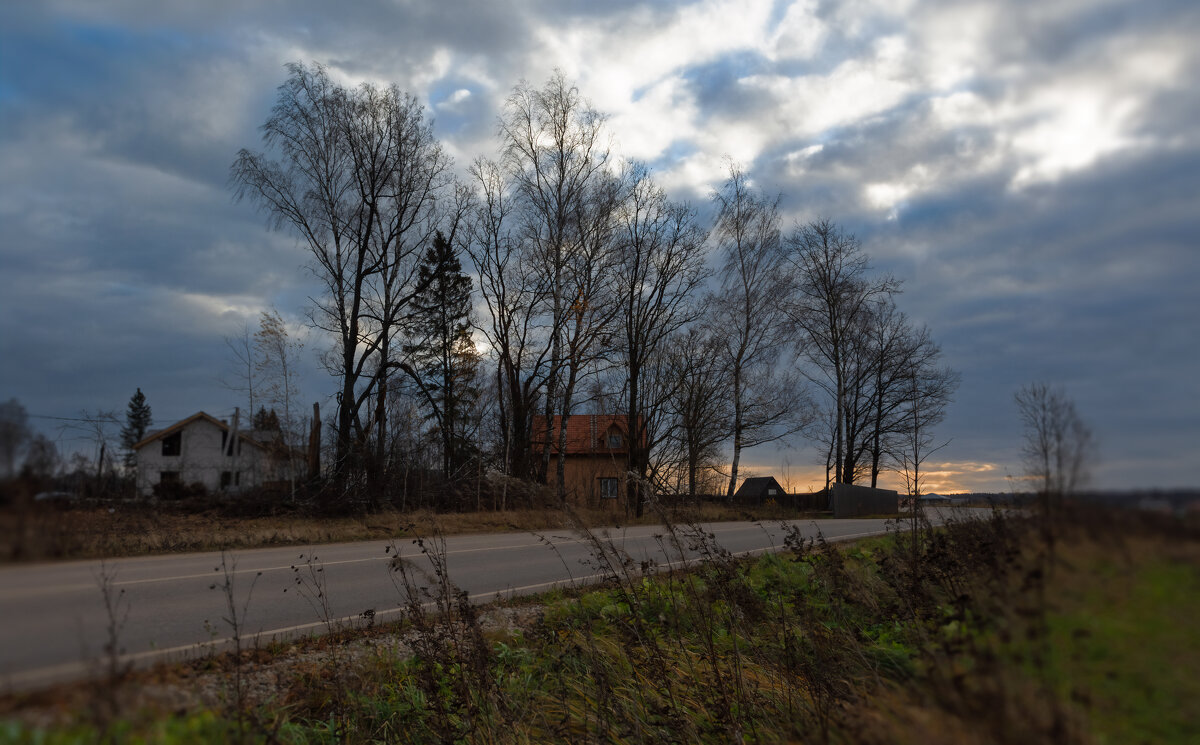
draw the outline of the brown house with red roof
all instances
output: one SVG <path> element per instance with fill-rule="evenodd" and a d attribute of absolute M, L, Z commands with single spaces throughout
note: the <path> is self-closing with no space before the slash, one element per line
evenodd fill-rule
<path fill-rule="evenodd" d="M 620 496 L 624 493 L 629 452 L 629 440 L 627 436 L 627 418 L 623 415 L 580 414 L 568 417 L 566 429 L 566 456 L 564 466 L 565 489 L 568 499 L 588 505 L 621 504 Z M 550 446 L 551 460 L 547 482 L 554 486 L 557 482 L 557 460 L 561 417 L 554 417 Z M 533 420 L 532 444 L 535 457 L 540 455 L 545 441 L 546 421 L 545 416 L 535 416 Z"/>

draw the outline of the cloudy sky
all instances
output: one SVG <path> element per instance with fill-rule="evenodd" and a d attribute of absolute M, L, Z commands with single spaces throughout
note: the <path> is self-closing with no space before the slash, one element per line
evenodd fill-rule
<path fill-rule="evenodd" d="M 903 311 L 931 328 L 963 382 L 941 432 L 952 443 L 938 454 L 935 490 L 1008 490 L 1022 471 L 1013 391 L 1035 379 L 1065 387 L 1100 442 L 1093 483 L 1110 488 L 1195 485 L 1200 412 L 1200 5 L 1192 0 L 1014 0 L 1003 2 L 888 0 L 637 2 L 280 1 L 44 0 L 4 3 L 0 11 L 0 399 L 19 398 L 41 429 L 71 448 L 78 435 L 56 427 L 82 410 L 122 409 L 137 386 L 146 393 L 160 425 L 202 409 L 227 416 L 238 401 L 219 381 L 228 361 L 224 340 L 274 306 L 304 335 L 304 313 L 312 288 L 303 251 L 287 233 L 271 233 L 250 204 L 232 202 L 227 171 L 239 147 L 259 147 L 259 131 L 290 61 L 322 62 L 343 82 L 395 82 L 424 101 L 458 167 L 495 152 L 494 125 L 504 99 L 520 78 L 539 86 L 557 66 L 605 113 L 620 154 L 648 162 L 670 194 L 705 208 L 731 157 L 766 191 L 782 193 L 787 224 L 825 215 L 857 234 L 878 267 L 904 280 Z M 766 446 L 748 455 L 754 473 L 788 472 L 797 489 L 815 482 L 815 452 L 798 442 L 790 450 Z M 304 397 L 324 401 L 335 388 L 314 362 L 325 341 L 309 333 Z"/>

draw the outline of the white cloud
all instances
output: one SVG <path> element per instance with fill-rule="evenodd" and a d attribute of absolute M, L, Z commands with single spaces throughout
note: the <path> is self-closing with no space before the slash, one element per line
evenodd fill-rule
<path fill-rule="evenodd" d="M 1003 5 L 992 2 L 978 2 L 938 6 L 935 12 L 921 15 L 910 27 L 916 44 L 921 48 L 917 58 L 921 78 L 929 84 L 934 91 L 947 91 L 961 85 L 969 85 L 979 74 L 992 74 L 998 71 L 991 69 L 993 56 L 989 47 L 989 36 L 995 31 L 998 15 L 1003 12 Z"/>
<path fill-rule="evenodd" d="M 828 26 L 817 16 L 818 4 L 815 0 L 795 0 L 788 8 L 774 32 L 767 41 L 765 50 L 771 59 L 810 59 L 816 56 L 829 33 Z"/>
<path fill-rule="evenodd" d="M 692 95 L 681 78 L 670 77 L 651 86 L 637 102 L 611 117 L 609 123 L 618 140 L 617 145 L 622 154 L 633 159 L 650 160 L 655 158 L 674 142 L 690 140 L 697 135 L 697 122 L 701 113 Z"/>
<path fill-rule="evenodd" d="M 865 60 L 851 59 L 839 65 L 827 75 L 814 74 L 791 77 L 777 74 L 748 76 L 740 81 L 746 88 L 766 95 L 770 100 L 770 119 L 752 122 L 761 131 L 760 138 L 771 139 L 815 137 L 833 128 L 854 124 L 895 106 L 914 90 L 913 82 L 903 74 L 909 54 L 904 39 L 889 36 L 877 43 L 874 56 Z"/>

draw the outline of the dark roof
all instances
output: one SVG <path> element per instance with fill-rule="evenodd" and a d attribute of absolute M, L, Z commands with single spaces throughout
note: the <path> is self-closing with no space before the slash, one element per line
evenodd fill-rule
<path fill-rule="evenodd" d="M 142 440 L 133 445 L 133 450 L 137 450 L 153 442 L 180 430 L 195 421 L 202 420 L 210 422 L 225 432 L 230 431 L 230 427 L 224 422 L 201 411 L 175 423 L 166 428 L 148 433 Z M 264 446 L 259 442 L 247 431 L 242 429 L 238 439 L 261 448 Z"/>
<path fill-rule="evenodd" d="M 745 480 L 736 492 L 735 497 L 759 497 L 768 496 L 767 490 L 772 488 L 777 490 L 777 495 L 783 495 L 787 493 L 785 489 L 780 485 L 774 477 L 752 477 Z"/>

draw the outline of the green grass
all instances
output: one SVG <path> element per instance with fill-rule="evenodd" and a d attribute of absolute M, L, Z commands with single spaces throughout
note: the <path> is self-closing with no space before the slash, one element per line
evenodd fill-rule
<path fill-rule="evenodd" d="M 1196 624 L 1200 616 L 1200 565 L 1161 555 L 1161 550 L 1144 546 L 1137 556 L 1128 560 L 1092 554 L 1082 557 L 1069 553 L 1066 558 L 1080 562 L 1066 569 L 1054 583 L 1059 592 L 1048 617 L 1052 655 L 1049 674 L 1058 694 L 1087 707 L 1098 743 L 1195 743 L 1200 741 L 1200 638 Z"/>

